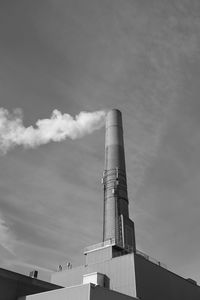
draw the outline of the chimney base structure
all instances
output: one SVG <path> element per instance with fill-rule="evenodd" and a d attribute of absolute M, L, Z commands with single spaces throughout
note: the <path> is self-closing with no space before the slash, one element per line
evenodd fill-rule
<path fill-rule="evenodd" d="M 135 252 L 135 237 L 134 222 L 129 219 L 129 211 L 128 204 L 129 206 L 127 187 L 126 170 L 124 146 L 122 118 L 121 111 L 114 109 L 107 113 L 106 119 L 105 142 L 105 168 L 102 179 L 104 194 L 103 225 L 103 242 L 85 248 L 84 252 L 86 260 L 86 265 L 98 262 L 104 259 L 108 259 L 130 253 Z"/>

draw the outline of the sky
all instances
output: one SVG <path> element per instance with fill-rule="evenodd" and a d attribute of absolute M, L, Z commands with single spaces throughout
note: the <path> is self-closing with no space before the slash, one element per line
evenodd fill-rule
<path fill-rule="evenodd" d="M 9 1 L 0 0 L 0 106 L 11 112 L 17 108 L 22 109 L 24 126 L 34 126 L 38 119 L 49 118 L 55 109 L 73 116 L 84 110 L 90 112 L 115 108 L 121 110 L 123 119 L 128 185 L 130 218 L 135 222 L 137 248 L 167 265 L 169 269 L 186 278 L 190 277 L 200 282 L 200 198 L 200 83 L 200 0 L 55 0 L 32 1 L 28 0 Z M 67 139 L 60 142 L 51 142 L 28 150 L 19 145 L 0 157 L 0 267 L 28 274 L 31 269 L 38 269 L 40 279 L 47 279 L 49 272 L 57 271 L 58 265 L 70 261 L 74 267 L 84 262 L 83 251 L 85 247 L 102 241 L 103 201 L 103 190 L 101 184 L 101 179 L 104 167 L 104 139 L 105 129 L 101 128 L 93 133 L 76 140 Z"/>

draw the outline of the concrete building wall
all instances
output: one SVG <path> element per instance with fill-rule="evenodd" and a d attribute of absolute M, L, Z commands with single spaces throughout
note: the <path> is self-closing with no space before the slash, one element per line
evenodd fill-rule
<path fill-rule="evenodd" d="M 102 288 L 98 286 L 91 286 L 90 299 L 91 300 L 136 300 L 136 298 L 125 295 L 120 293 L 103 288 Z"/>
<path fill-rule="evenodd" d="M 67 288 L 62 288 L 58 290 L 51 291 L 23 297 L 21 297 L 17 300 L 89 300 L 90 298 L 90 284 L 85 284 L 87 285 L 83 285 Z"/>
<path fill-rule="evenodd" d="M 41 292 L 60 288 L 59 286 L 39 280 L 23 275 L 10 271 L 0 268 L 0 299 L 5 300 L 17 300 L 18 297 L 21 296 L 29 294 L 33 294 Z"/>
<path fill-rule="evenodd" d="M 53 274 L 52 278 L 52 282 L 61 285 L 67 286 L 81 284 L 83 279 L 83 274 L 88 274 L 94 272 L 99 272 L 107 275 L 110 280 L 110 289 L 136 298 L 136 295 L 143 300 L 185 300 L 200 300 L 200 287 L 177 275 L 137 254 L 128 254 L 123 256 L 122 256 L 98 263 L 73 269 L 68 271 Z"/>
<path fill-rule="evenodd" d="M 165 269 L 160 266 L 155 264 L 141 256 L 137 254 L 135 256 L 136 280 L 137 296 L 143 300 L 180 300 L 200 300 L 200 287 L 187 281 L 187 280 Z"/>
<path fill-rule="evenodd" d="M 83 283 L 83 275 L 88 273 L 90 272 L 86 272 L 85 267 L 86 266 L 81 266 L 70 269 L 59 272 L 56 272 L 51 275 L 51 281 L 53 284 L 57 284 L 62 286 L 64 287 L 68 287 L 76 285 L 79 285 Z"/>
<path fill-rule="evenodd" d="M 51 282 L 55 284 L 61 285 L 66 287 L 72 285 L 77 285 L 83 283 L 83 275 L 95 272 L 98 272 L 106 275 L 109 279 L 110 289 L 120 292 L 133 297 L 136 296 L 135 270 L 134 257 L 134 253 L 129 254 L 101 262 L 83 266 L 78 268 L 76 268 L 62 272 L 59 272 L 52 274 Z"/>
<path fill-rule="evenodd" d="M 51 291 L 34 295 L 19 298 L 18 300 L 71 300 L 124 300 L 135 300 L 137 299 L 123 294 L 100 287 L 101 286 L 96 286 L 92 284 L 86 284 L 84 285 L 76 286 L 68 288 L 63 288 L 59 290 Z"/>
<path fill-rule="evenodd" d="M 86 255 L 85 256 L 85 264 L 88 265 L 104 261 L 105 260 L 111 259 L 112 257 L 112 247 L 110 246 L 111 247 L 106 247 L 100 250 L 101 251 L 96 250 L 98 251 L 92 251 Z"/>
<path fill-rule="evenodd" d="M 108 261 L 104 261 L 104 262 L 92 265 L 87 266 L 87 273 L 91 273 L 97 270 L 97 271 L 101 273 L 106 274 L 110 281 L 110 289 L 133 297 L 136 296 L 135 272 L 134 256 L 133 254 L 128 254 L 123 256 L 114 258 Z"/>

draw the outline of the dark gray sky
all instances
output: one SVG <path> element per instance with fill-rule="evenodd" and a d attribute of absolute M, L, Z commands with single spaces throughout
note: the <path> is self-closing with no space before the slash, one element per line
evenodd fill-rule
<path fill-rule="evenodd" d="M 32 1 L 28 0 L 8 1 L 2 0 L 0 6 L 0 106 L 11 111 L 16 108 L 22 108 L 24 115 L 24 125 L 29 126 L 40 119 L 49 117 L 53 109 L 74 115 L 83 110 L 88 111 L 116 108 L 122 110 L 123 118 L 131 219 L 135 220 L 137 248 L 165 263 L 173 270 L 180 275 L 193 278 L 200 282 L 200 217 L 200 83 L 200 0 L 109 0 L 44 0 Z M 104 130 L 103 129 L 76 141 L 67 140 L 60 143 L 50 143 L 35 149 L 25 150 L 19 146 L 0 158 L 0 266 L 19 271 L 26 271 L 36 265 L 46 269 L 55 270 L 59 264 L 67 260 L 77 265 L 83 262 L 82 253 L 84 247 L 102 241 L 102 218 L 103 196 L 100 180 L 104 165 Z"/>

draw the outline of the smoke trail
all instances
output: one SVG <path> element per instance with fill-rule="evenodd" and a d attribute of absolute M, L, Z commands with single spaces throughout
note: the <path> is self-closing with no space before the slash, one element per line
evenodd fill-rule
<path fill-rule="evenodd" d="M 100 129 L 104 124 L 105 115 L 105 111 L 85 112 L 81 112 L 73 118 L 70 114 L 62 114 L 58 110 L 54 110 L 50 118 L 46 119 L 38 120 L 35 127 L 31 126 L 26 128 L 23 124 L 23 120 L 22 111 L 19 109 L 14 110 L 12 114 L 7 110 L 3 108 L 0 108 L 0 151 L 5 154 L 7 151 L 15 146 L 20 145 L 24 146 L 26 148 L 33 148 L 51 141 L 59 142 L 68 138 L 74 139 L 82 137 L 87 134 L 91 133 L 95 130 Z"/>

